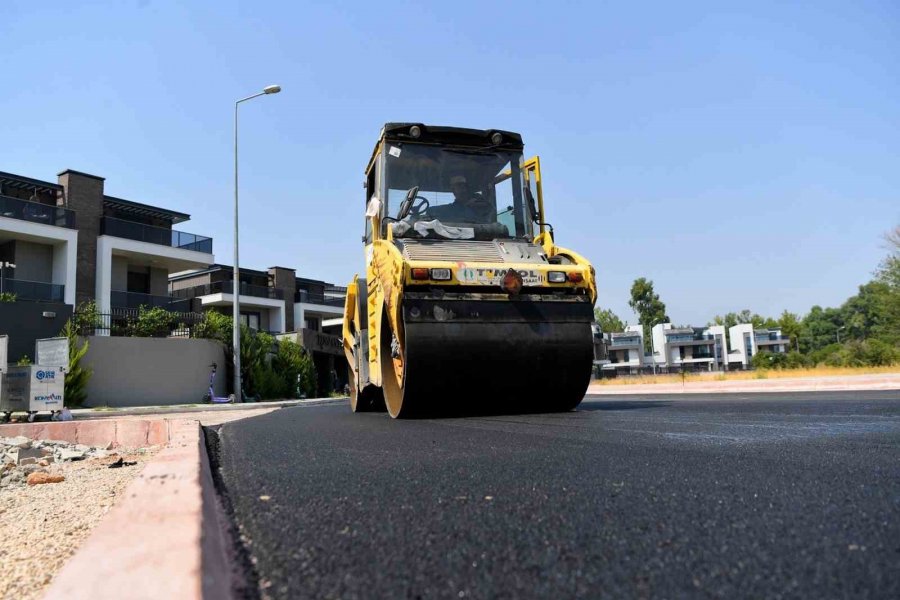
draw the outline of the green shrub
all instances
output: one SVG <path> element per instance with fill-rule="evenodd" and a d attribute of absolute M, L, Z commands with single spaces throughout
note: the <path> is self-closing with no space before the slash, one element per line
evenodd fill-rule
<path fill-rule="evenodd" d="M 784 368 L 789 369 L 796 369 L 814 366 L 809 357 L 797 351 L 790 351 L 785 358 Z"/>
<path fill-rule="evenodd" d="M 284 378 L 281 373 L 276 372 L 271 366 L 263 364 L 254 366 L 250 371 L 250 384 L 254 393 L 264 400 L 273 399 L 279 399 L 288 397 Z"/>
<path fill-rule="evenodd" d="M 268 355 L 272 353 L 275 340 L 273 336 L 264 332 L 255 332 L 242 323 L 240 331 L 240 355 L 242 374 L 245 378 L 249 373 L 252 376 L 253 369 L 268 365 Z"/>
<path fill-rule="evenodd" d="M 895 364 L 900 363 L 900 348 L 878 339 L 871 339 L 863 342 L 861 352 L 862 357 L 866 365 L 871 366 L 889 366 Z"/>
<path fill-rule="evenodd" d="M 4 292 L 0 294 L 0 302 L 15 302 L 17 299 L 17 294 L 10 292 Z"/>
<path fill-rule="evenodd" d="M 281 340 L 278 344 L 277 350 L 271 364 L 273 369 L 283 378 L 285 385 L 285 393 L 284 398 L 297 398 L 301 394 L 310 397 L 315 396 L 317 379 L 314 363 L 310 354 L 300 345 L 289 340 Z"/>
<path fill-rule="evenodd" d="M 273 336 L 265 332 L 252 331 L 245 325 L 241 325 L 241 372 L 244 391 L 249 395 L 257 395 L 262 399 L 297 398 L 301 393 L 309 397 L 316 394 L 316 372 L 311 355 L 298 344 L 289 340 L 276 341 Z M 191 337 L 217 340 L 225 345 L 229 370 L 233 371 L 232 340 L 232 317 L 216 312 L 206 312 L 202 322 L 194 327 Z"/>
<path fill-rule="evenodd" d="M 160 307 L 147 308 L 146 306 L 140 306 L 137 318 L 128 322 L 127 329 L 127 335 L 133 337 L 168 337 L 170 334 L 175 324 L 175 316 L 170 312 Z"/>
<path fill-rule="evenodd" d="M 212 339 L 220 342 L 230 349 L 233 344 L 233 330 L 231 317 L 215 311 L 209 311 L 204 313 L 203 320 L 192 329 L 191 336 L 195 338 Z"/>
<path fill-rule="evenodd" d="M 88 350 L 89 342 L 85 338 L 83 343 L 79 343 L 79 330 L 73 318 L 67 322 L 60 335 L 68 339 L 69 351 L 69 359 L 64 381 L 64 397 L 66 406 L 81 406 L 87 398 L 87 384 L 92 374 L 92 370 L 81 366 L 80 362 Z"/>
<path fill-rule="evenodd" d="M 71 320 L 78 335 L 93 335 L 102 322 L 97 308 L 95 302 L 92 300 L 81 303 L 77 306 L 74 312 Z"/>
<path fill-rule="evenodd" d="M 30 366 L 32 363 L 30 359 L 27 355 L 24 355 L 17 361 L 16 366 Z"/>
<path fill-rule="evenodd" d="M 785 367 L 787 363 L 787 356 L 782 353 L 758 352 L 757 354 L 751 357 L 751 366 L 755 369 L 779 369 Z"/>
<path fill-rule="evenodd" d="M 825 364 L 831 366 L 841 366 L 843 346 L 837 343 L 833 343 L 826 346 L 809 354 L 809 359 L 813 365 Z"/>

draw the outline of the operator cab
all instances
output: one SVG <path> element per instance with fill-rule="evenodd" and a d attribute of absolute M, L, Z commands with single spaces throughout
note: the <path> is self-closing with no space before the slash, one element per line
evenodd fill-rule
<path fill-rule="evenodd" d="M 377 217 L 381 227 L 380 237 L 387 237 L 387 227 L 393 222 L 392 237 L 412 239 L 517 239 L 530 241 L 534 239 L 534 223 L 539 220 L 534 200 L 536 177 L 529 177 L 530 164 L 523 161 L 521 135 L 507 131 L 428 126 L 422 124 L 388 123 L 383 130 L 367 171 L 367 217 Z M 372 241 L 371 220 L 367 219 L 366 244 Z"/>

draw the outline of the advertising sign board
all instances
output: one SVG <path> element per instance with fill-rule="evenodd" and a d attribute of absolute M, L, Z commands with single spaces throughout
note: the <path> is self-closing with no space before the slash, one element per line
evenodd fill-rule
<path fill-rule="evenodd" d="M 67 366 L 69 352 L 68 339 L 64 337 L 38 339 L 35 344 L 35 362 L 37 365 L 53 367 L 54 366 Z"/>

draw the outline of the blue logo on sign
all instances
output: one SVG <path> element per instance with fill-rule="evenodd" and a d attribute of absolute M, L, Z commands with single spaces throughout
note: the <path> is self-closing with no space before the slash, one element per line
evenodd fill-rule
<path fill-rule="evenodd" d="M 39 381 L 43 381 L 45 379 L 55 379 L 55 371 L 44 371 L 40 370 L 36 372 L 36 377 Z"/>

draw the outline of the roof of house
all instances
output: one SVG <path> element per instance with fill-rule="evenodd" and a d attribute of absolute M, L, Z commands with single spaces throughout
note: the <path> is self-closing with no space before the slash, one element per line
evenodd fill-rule
<path fill-rule="evenodd" d="M 150 217 L 169 221 L 173 224 L 181 223 L 190 219 L 189 214 L 149 205 L 115 197 L 104 195 L 103 201 L 105 206 L 127 214 L 144 217 Z"/>
<path fill-rule="evenodd" d="M 41 191 L 55 192 L 64 190 L 62 186 L 58 184 L 39 180 L 27 177 L 4 172 L 0 172 L 0 181 L 6 186 L 23 189 L 37 189 Z"/>

